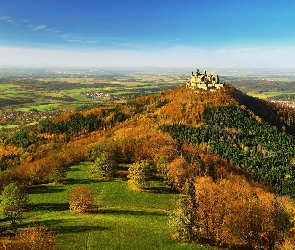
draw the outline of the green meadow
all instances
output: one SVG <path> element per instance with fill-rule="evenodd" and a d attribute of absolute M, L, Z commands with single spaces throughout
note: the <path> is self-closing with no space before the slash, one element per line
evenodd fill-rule
<path fill-rule="evenodd" d="M 152 184 L 153 188 L 149 191 L 143 192 L 134 192 L 128 188 L 126 180 L 120 179 L 112 181 L 100 181 L 91 178 L 89 168 L 91 163 L 82 163 L 71 166 L 68 170 L 65 183 L 61 185 L 49 184 L 30 187 L 27 191 L 30 199 L 30 207 L 28 211 L 24 213 L 24 220 L 20 227 L 25 227 L 32 224 L 44 225 L 51 229 L 56 237 L 59 250 L 85 250 L 112 249 L 131 249 L 135 250 L 146 249 L 177 249 L 188 250 L 193 249 L 197 250 L 214 249 L 208 247 L 192 244 L 182 244 L 174 242 L 170 237 L 172 230 L 169 229 L 169 213 L 175 209 L 176 202 L 179 198 L 178 194 L 168 193 L 162 183 L 155 181 Z M 69 211 L 68 203 L 71 191 L 78 185 L 86 185 L 94 191 L 97 197 L 97 210 L 90 214 L 74 214 Z M 2 218 L 1 222 L 1 226 L 7 226 L 9 223 Z"/>

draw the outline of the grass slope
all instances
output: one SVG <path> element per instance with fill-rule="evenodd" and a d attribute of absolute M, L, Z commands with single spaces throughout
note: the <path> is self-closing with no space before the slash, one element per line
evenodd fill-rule
<path fill-rule="evenodd" d="M 140 193 L 134 192 L 128 189 L 126 181 L 118 180 L 111 182 L 93 180 L 90 176 L 89 163 L 80 163 L 69 168 L 66 184 L 62 185 L 42 185 L 29 188 L 31 207 L 30 211 L 24 214 L 25 219 L 23 226 L 33 223 L 45 225 L 52 229 L 57 237 L 58 245 L 58 249 L 63 250 L 69 249 L 73 250 L 122 249 L 195 249 L 203 250 L 212 248 L 200 246 L 192 244 L 180 244 L 173 242 L 170 238 L 170 233 L 168 229 L 168 219 L 167 212 L 173 210 L 178 196 L 177 194 L 165 193 L 161 187 L 155 188 L 153 192 L 146 192 Z M 91 214 L 73 214 L 69 212 L 68 205 L 69 197 L 72 189 L 81 184 L 90 187 L 97 195 L 98 212 Z"/>

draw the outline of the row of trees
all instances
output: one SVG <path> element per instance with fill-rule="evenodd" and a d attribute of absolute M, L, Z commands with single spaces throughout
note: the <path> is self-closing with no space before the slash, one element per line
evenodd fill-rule
<path fill-rule="evenodd" d="M 19 130 L 15 131 L 11 136 L 5 139 L 5 143 L 14 145 L 20 147 L 26 148 L 31 145 L 36 143 L 41 144 L 45 142 L 44 134 L 53 135 L 57 135 L 62 134 L 67 135 L 68 141 L 70 138 L 70 136 L 75 136 L 99 130 L 113 127 L 117 123 L 125 121 L 129 116 L 129 115 L 123 112 L 119 105 L 118 107 L 107 109 L 101 109 L 99 110 L 95 109 L 91 112 L 86 111 L 82 112 L 67 113 L 57 116 L 53 118 L 42 119 L 39 123 L 33 126 L 24 127 Z"/>
<path fill-rule="evenodd" d="M 173 227 L 177 229 L 174 237 L 178 240 L 188 242 L 198 242 L 209 243 L 218 246 L 242 249 L 260 249 L 271 250 L 294 249 L 293 226 L 291 215 L 294 215 L 294 210 L 290 210 L 290 205 L 292 201 L 266 192 L 248 183 L 242 178 L 234 176 L 228 179 L 222 179 L 215 182 L 209 177 L 201 177 L 186 183 L 186 190 L 178 205 L 178 209 L 172 214 L 171 219 Z"/>

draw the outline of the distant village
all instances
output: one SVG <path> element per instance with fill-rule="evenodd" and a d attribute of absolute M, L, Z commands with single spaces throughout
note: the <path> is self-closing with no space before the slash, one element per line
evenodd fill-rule
<path fill-rule="evenodd" d="M 61 113 L 61 111 L 54 110 L 50 111 L 39 111 L 35 109 L 31 109 L 31 110 L 27 112 L 17 111 L 16 110 L 6 111 L 0 110 L 0 123 L 1 125 L 8 124 L 13 124 L 17 123 L 18 124 L 25 123 L 30 123 L 35 122 L 41 119 L 48 118 L 55 116 Z"/>
<path fill-rule="evenodd" d="M 288 101 L 283 101 L 275 100 L 270 101 L 273 103 L 281 104 L 280 105 L 289 107 L 294 108 L 295 108 L 295 104 L 293 101 L 292 103 Z"/>
<path fill-rule="evenodd" d="M 81 95 L 85 95 L 86 97 L 92 99 L 90 100 L 95 100 L 99 98 L 109 98 L 110 96 L 110 94 L 101 92 L 99 91 L 91 91 L 87 92 L 81 92 Z"/>

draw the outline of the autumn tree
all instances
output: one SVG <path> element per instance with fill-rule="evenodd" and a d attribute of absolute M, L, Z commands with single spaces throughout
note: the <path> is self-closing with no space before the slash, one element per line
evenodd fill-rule
<path fill-rule="evenodd" d="M 95 144 L 95 145 L 89 148 L 87 154 L 88 154 L 87 158 L 89 159 L 87 160 L 93 161 L 102 154 L 107 154 L 108 158 L 115 162 L 116 162 L 120 159 L 118 158 L 122 158 L 122 154 L 120 149 L 118 141 L 114 140 L 114 138 L 113 137 L 109 137 L 107 138 L 103 138 L 96 143 Z"/>
<path fill-rule="evenodd" d="M 99 179 L 105 179 L 109 180 L 113 178 L 115 170 L 115 161 L 106 153 L 101 153 L 95 160 L 92 165 L 90 171 L 91 169 L 91 174 L 94 178 Z"/>
<path fill-rule="evenodd" d="M 51 167 L 51 172 L 50 170 L 49 178 L 55 183 L 63 183 L 65 181 L 66 177 L 66 168 L 63 166 L 53 166 L 55 167 Z"/>
<path fill-rule="evenodd" d="M 227 221 L 227 216 L 229 212 L 227 205 L 229 201 L 229 196 L 227 190 L 223 190 L 223 188 L 217 183 L 213 182 L 210 177 L 203 177 L 197 179 L 195 184 L 196 192 L 196 201 L 198 208 L 195 213 L 197 222 L 199 222 L 197 230 L 202 238 L 216 245 L 221 245 L 227 242 L 227 239 L 229 234 L 229 230 L 226 223 Z"/>
<path fill-rule="evenodd" d="M 190 241 L 206 242 L 212 245 L 225 246 L 242 246 L 251 249 L 279 250 L 284 246 L 291 244 L 289 238 L 292 226 L 291 217 L 282 198 L 276 196 L 248 183 L 244 178 L 233 176 L 228 179 L 221 179 L 217 181 L 213 181 L 210 177 L 199 177 L 195 179 L 194 189 L 190 189 L 191 194 L 195 193 L 195 198 L 187 195 L 185 200 L 182 201 L 180 209 L 179 217 L 182 223 L 178 229 L 178 238 L 182 240 L 186 239 Z"/>
<path fill-rule="evenodd" d="M 167 165 L 167 174 L 168 182 L 173 189 L 180 191 L 182 190 L 183 186 L 185 183 L 187 176 L 187 168 L 188 164 L 184 158 L 183 157 L 179 157 L 174 160 Z"/>
<path fill-rule="evenodd" d="M 288 238 L 290 229 L 292 228 L 291 218 L 280 198 L 272 197 L 274 196 L 266 193 L 253 193 L 247 195 L 247 200 L 242 200 L 236 204 L 232 211 L 232 217 L 230 227 L 233 235 L 235 235 L 241 239 L 239 240 L 245 241 L 247 245 L 252 247 L 255 249 L 281 249 L 282 246 Z M 236 216 L 237 212 L 239 216 Z"/>
<path fill-rule="evenodd" d="M 11 250 L 35 250 L 39 249 L 48 250 L 56 250 L 56 243 L 55 238 L 51 231 L 49 231 L 46 227 L 42 226 L 33 226 L 24 229 L 18 233 L 17 233 L 15 238 L 14 239 L 8 238 L 2 238 L 1 243 L 0 249 Z"/>
<path fill-rule="evenodd" d="M 73 189 L 73 191 L 71 193 L 69 203 L 70 212 L 71 211 L 74 213 L 86 213 L 91 211 L 91 209 L 93 209 L 95 201 L 95 193 L 89 188 L 83 185 L 80 185 Z"/>
<path fill-rule="evenodd" d="M 173 189 L 177 191 L 181 192 L 185 189 L 185 185 L 188 180 L 197 176 L 198 174 L 198 169 L 194 163 L 190 163 L 183 157 L 178 157 L 171 162 L 167 164 L 167 173 L 168 185 Z"/>
<path fill-rule="evenodd" d="M 149 179 L 151 172 L 151 166 L 149 162 L 145 160 L 142 160 L 144 161 L 134 163 L 129 166 L 128 173 L 128 177 L 127 175 L 128 180 L 128 184 L 132 190 L 141 190 L 145 188 L 149 187 L 148 177 Z"/>

